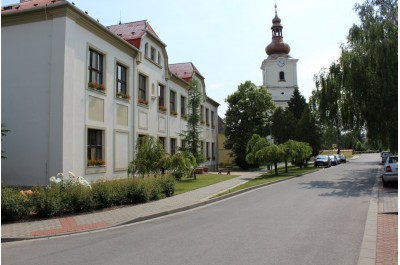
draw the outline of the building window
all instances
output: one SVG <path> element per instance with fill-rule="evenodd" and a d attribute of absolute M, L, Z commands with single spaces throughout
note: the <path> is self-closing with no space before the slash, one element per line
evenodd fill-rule
<path fill-rule="evenodd" d="M 206 142 L 206 154 L 207 160 L 210 160 L 210 155 L 209 144 L 210 146 L 209 142 Z"/>
<path fill-rule="evenodd" d="M 159 141 L 162 146 L 163 150 L 166 151 L 166 145 L 165 147 L 166 138 L 164 137 L 159 137 Z"/>
<path fill-rule="evenodd" d="M 215 160 L 215 143 L 212 143 L 211 146 L 211 154 L 212 160 Z"/>
<path fill-rule="evenodd" d="M 176 112 L 176 92 L 171 90 L 170 91 L 170 110 L 171 114 L 172 112 Z"/>
<path fill-rule="evenodd" d="M 159 83 L 158 92 L 158 105 L 160 110 L 165 110 L 165 86 L 164 86 L 160 84 Z"/>
<path fill-rule="evenodd" d="M 204 155 L 204 143 L 202 140 L 200 143 L 201 146 L 200 147 L 201 154 Z"/>
<path fill-rule="evenodd" d="M 88 165 L 93 166 L 98 165 L 96 166 L 104 165 L 103 154 L 103 132 L 105 131 L 94 129 L 88 129 L 87 136 L 87 157 Z"/>
<path fill-rule="evenodd" d="M 103 55 L 100 53 L 90 48 L 89 49 L 89 64 L 88 68 L 89 72 L 89 81 L 90 83 L 94 83 L 98 85 L 102 85 L 103 83 Z"/>
<path fill-rule="evenodd" d="M 211 111 L 211 125 L 214 129 L 215 126 L 214 117 L 214 111 Z"/>
<path fill-rule="evenodd" d="M 148 57 L 148 43 L 146 43 L 145 46 L 145 52 L 144 52 L 146 57 Z"/>
<path fill-rule="evenodd" d="M 209 109 L 207 108 L 205 109 L 206 117 L 206 125 L 209 126 L 210 125 L 209 120 Z"/>
<path fill-rule="evenodd" d="M 161 54 L 162 53 L 158 52 L 158 58 L 157 62 L 160 66 L 161 64 Z"/>
<path fill-rule="evenodd" d="M 186 150 L 187 146 L 187 141 L 185 140 L 181 140 L 181 148 L 182 150 Z"/>
<path fill-rule="evenodd" d="M 203 123 L 205 123 L 204 118 L 204 113 L 203 115 L 204 109 L 204 107 L 202 106 L 200 106 L 200 119 L 201 123 L 205 124 Z"/>
<path fill-rule="evenodd" d="M 155 61 L 156 53 L 156 51 L 154 47 L 151 47 L 150 53 L 150 57 L 152 61 Z"/>
<path fill-rule="evenodd" d="M 127 90 L 127 68 L 119 64 L 117 64 L 117 69 L 116 90 L 117 96 L 119 96 L 128 95 Z"/>
<path fill-rule="evenodd" d="M 181 111 L 181 116 L 183 116 L 187 114 L 186 109 L 187 108 L 186 97 L 182 96 L 181 95 L 181 100 L 180 104 L 182 105 L 180 105 Z"/>
<path fill-rule="evenodd" d="M 138 97 L 139 103 L 141 103 L 146 104 L 147 100 L 147 77 L 141 74 L 139 74 L 139 84 Z"/>
<path fill-rule="evenodd" d="M 285 75 L 283 71 L 279 72 L 279 79 L 280 81 L 284 81 L 285 79 Z"/>
<path fill-rule="evenodd" d="M 176 153 L 176 140 L 175 138 L 171 138 L 170 141 L 170 154 L 173 155 Z"/>

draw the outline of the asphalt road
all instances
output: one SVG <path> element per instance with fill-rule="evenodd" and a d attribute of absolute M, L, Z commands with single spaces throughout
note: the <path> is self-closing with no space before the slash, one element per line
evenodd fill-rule
<path fill-rule="evenodd" d="M 2 264 L 56 265 L 61 264 L 97 265 L 132 264 L 171 264 L 178 265 L 221 264 L 240 265 L 259 264 L 316 264 L 333 265 L 357 264 L 361 245 L 370 197 L 378 167 L 379 155 L 362 155 L 359 159 L 297 178 L 262 188 L 201 208 L 141 223 L 104 231 L 52 239 L 2 244 Z"/>

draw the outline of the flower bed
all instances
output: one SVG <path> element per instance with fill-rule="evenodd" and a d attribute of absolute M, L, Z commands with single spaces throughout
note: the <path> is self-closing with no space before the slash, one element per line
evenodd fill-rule
<path fill-rule="evenodd" d="M 38 186 L 30 190 L 21 191 L 13 187 L 2 186 L 1 207 L 1 218 L 2 222 L 16 221 L 41 217 L 49 217 L 81 212 L 88 212 L 118 205 L 133 204 L 146 202 L 172 196 L 175 190 L 175 178 L 169 175 L 140 178 L 134 178 L 119 180 L 99 181 L 89 184 L 84 178 L 75 176 L 71 171 L 68 179 L 61 174 L 51 178 L 51 184 L 48 186 Z"/>

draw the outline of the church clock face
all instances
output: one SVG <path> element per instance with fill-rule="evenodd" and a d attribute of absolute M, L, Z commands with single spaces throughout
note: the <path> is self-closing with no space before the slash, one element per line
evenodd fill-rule
<path fill-rule="evenodd" d="M 286 62 L 284 58 L 283 57 L 279 57 L 277 60 L 277 64 L 280 68 L 281 67 L 285 66 Z"/>

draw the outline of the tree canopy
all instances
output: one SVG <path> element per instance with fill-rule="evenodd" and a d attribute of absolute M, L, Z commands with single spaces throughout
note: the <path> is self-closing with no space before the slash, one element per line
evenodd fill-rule
<path fill-rule="evenodd" d="M 200 108 L 202 100 L 202 95 L 198 81 L 196 79 L 192 79 L 189 83 L 188 92 L 188 113 L 187 117 L 186 130 L 182 131 L 181 136 L 183 141 L 186 144 L 179 149 L 185 151 L 193 155 L 196 159 L 196 163 L 199 164 L 204 161 L 204 157 L 201 151 L 201 132 L 202 132 L 200 124 Z"/>
<path fill-rule="evenodd" d="M 225 148 L 231 149 L 235 157 L 235 163 L 242 168 L 247 168 L 251 165 L 246 160 L 246 149 L 247 143 L 251 138 L 253 134 L 258 134 L 264 138 L 268 133 L 267 127 L 268 113 L 272 113 L 275 107 L 270 94 L 263 86 L 257 86 L 250 81 L 247 81 L 239 85 L 237 91 L 227 97 L 226 101 L 228 105 L 228 108 L 225 117 L 225 135 L 227 139 L 224 144 Z"/>
<path fill-rule="evenodd" d="M 338 137 L 341 131 L 354 130 L 360 135 L 362 131 L 366 131 L 368 139 L 384 148 L 389 148 L 395 152 L 398 148 L 398 121 L 397 117 L 398 109 L 398 7 L 397 0 L 364 0 L 366 2 L 354 5 L 360 19 L 361 23 L 352 27 L 347 38 L 347 43 L 342 45 L 342 52 L 340 58 L 327 69 L 322 70 L 315 78 L 317 89 L 313 94 L 313 111 L 317 111 L 320 121 L 324 124 L 335 128 Z"/>

